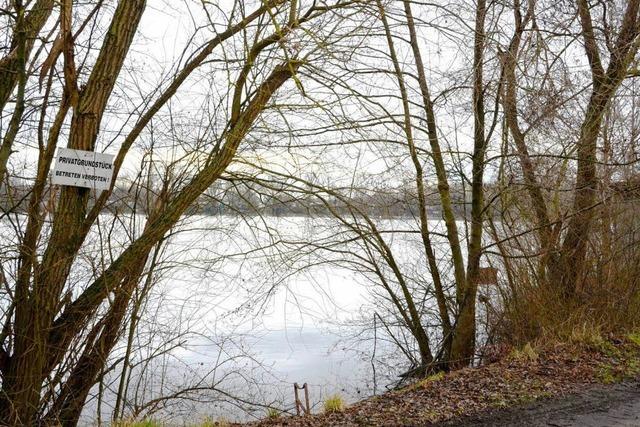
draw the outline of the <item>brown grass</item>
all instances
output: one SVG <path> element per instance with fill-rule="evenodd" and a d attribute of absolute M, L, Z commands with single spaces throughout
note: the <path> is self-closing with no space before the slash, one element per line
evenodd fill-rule
<path fill-rule="evenodd" d="M 493 341 L 519 346 L 536 341 L 562 342 L 571 341 L 578 335 L 620 335 L 637 329 L 640 325 L 640 222 L 632 209 L 606 222 L 601 218 L 596 222 L 595 231 L 590 240 L 590 249 L 587 262 L 587 272 L 574 297 L 568 300 L 561 295 L 557 286 L 540 278 L 537 261 L 531 259 L 510 264 L 511 282 L 500 286 L 501 302 L 499 312 L 492 320 Z"/>

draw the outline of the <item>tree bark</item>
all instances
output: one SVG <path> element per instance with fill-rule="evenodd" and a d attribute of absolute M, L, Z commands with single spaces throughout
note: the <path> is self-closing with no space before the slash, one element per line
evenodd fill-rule
<path fill-rule="evenodd" d="M 3 418 L 11 424 L 21 423 L 31 424 L 34 420 L 39 403 L 41 385 L 46 375 L 45 368 L 49 352 L 48 338 L 64 285 L 75 256 L 82 243 L 81 231 L 89 194 L 89 189 L 64 187 L 53 223 L 53 230 L 39 270 L 31 290 L 29 279 L 16 284 L 15 344 L 8 370 L 3 382 L 3 389 L 10 404 L 2 411 Z M 93 150 L 103 112 L 136 31 L 145 6 L 145 0 L 126 0 L 119 3 L 94 68 L 75 108 L 71 126 L 69 148 Z"/>
<path fill-rule="evenodd" d="M 463 296 L 459 310 L 452 347 L 451 359 L 454 367 L 466 367 L 474 358 L 476 343 L 476 312 L 477 280 L 482 249 L 483 214 L 484 208 L 484 181 L 485 155 L 488 141 L 485 136 L 485 118 L 483 68 L 485 43 L 486 0 L 478 0 L 476 7 L 473 70 L 474 74 L 473 81 L 474 146 L 472 161 L 472 189 L 471 223 L 468 247 L 467 273 L 463 291 Z"/>

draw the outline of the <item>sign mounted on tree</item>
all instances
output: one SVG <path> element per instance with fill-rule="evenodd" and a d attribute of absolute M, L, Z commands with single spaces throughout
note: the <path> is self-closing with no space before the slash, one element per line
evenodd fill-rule
<path fill-rule="evenodd" d="M 52 172 L 52 184 L 81 187 L 93 189 L 97 191 L 108 190 L 112 181 L 113 169 L 113 155 L 65 148 L 58 148 L 56 159 L 56 163 Z"/>

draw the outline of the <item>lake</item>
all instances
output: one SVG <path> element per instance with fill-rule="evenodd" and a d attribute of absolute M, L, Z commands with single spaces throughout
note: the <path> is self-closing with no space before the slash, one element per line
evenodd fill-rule
<path fill-rule="evenodd" d="M 153 277 L 154 285 L 145 300 L 133 341 L 133 354 L 127 376 L 127 414 L 134 412 L 177 425 L 204 419 L 250 420 L 265 417 L 269 405 L 293 414 L 293 383 L 308 383 L 312 407 L 319 411 L 326 396 L 338 393 L 348 403 L 386 390 L 410 364 L 386 338 L 380 321 L 374 323 L 374 312 L 385 314 L 384 294 L 360 258 L 366 248 L 332 218 L 276 217 L 189 216 L 175 229 L 163 248 Z M 376 223 L 406 276 L 425 281 L 426 263 L 414 219 L 376 219 Z M 95 387 L 82 416 L 82 423 L 89 426 L 110 419 L 118 389 L 126 340 L 126 333 L 110 359 L 114 369 L 107 373 L 101 387 Z M 105 241 L 103 233 L 110 231 L 110 248 L 87 247 L 84 258 L 96 259 L 111 250 L 117 253 L 145 223 L 138 214 L 120 222 L 105 214 L 88 242 Z M 436 245 L 440 259 L 448 257 L 444 245 Z M 77 269 L 88 268 L 80 258 Z M 441 230 L 441 224 L 433 222 L 434 230 Z M 429 310 L 432 305 L 428 300 L 423 309 Z"/>

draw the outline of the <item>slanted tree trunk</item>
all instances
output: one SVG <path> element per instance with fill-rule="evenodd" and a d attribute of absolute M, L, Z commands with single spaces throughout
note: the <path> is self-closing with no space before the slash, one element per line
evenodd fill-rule
<path fill-rule="evenodd" d="M 124 313 L 130 299 L 130 289 L 139 279 L 140 273 L 151 250 L 175 224 L 197 197 L 215 182 L 231 162 L 238 148 L 275 92 L 296 73 L 303 62 L 293 58 L 266 69 L 263 80 L 257 80 L 252 91 L 245 91 L 247 77 L 257 68 L 256 60 L 263 50 L 282 41 L 288 32 L 331 9 L 332 7 L 312 8 L 286 28 L 280 28 L 273 34 L 255 42 L 248 53 L 246 63 L 232 89 L 231 119 L 220 136 L 220 143 L 211 153 L 206 165 L 150 220 L 142 234 L 73 301 L 63 304 L 62 298 L 75 258 L 108 199 L 113 187 L 100 196 L 88 210 L 89 189 L 62 187 L 43 255 L 37 253 L 43 220 L 41 208 L 48 172 L 59 135 L 69 108 L 72 112 L 68 146 L 75 149 L 94 151 L 103 115 L 145 8 L 145 0 L 122 0 L 117 4 L 100 50 L 85 85 L 78 87 L 74 60 L 73 39 L 70 35 L 73 1 L 65 0 L 61 5 L 62 22 L 61 26 L 64 54 L 64 96 L 50 130 L 47 144 L 41 143 L 36 180 L 30 202 L 26 229 L 19 246 L 19 261 L 14 289 L 12 314 L 5 320 L 11 327 L 11 347 L 2 354 L 2 392 L 0 396 L 0 423 L 8 425 L 33 425 L 38 423 L 49 409 L 47 420 L 59 420 L 69 425 L 75 424 L 87 393 L 102 370 L 107 356 L 119 334 Z M 116 159 L 115 177 L 129 149 L 148 123 L 171 98 L 192 72 L 197 69 L 222 42 L 243 30 L 251 22 L 269 14 L 267 10 L 283 2 L 264 3 L 255 11 L 217 35 L 180 70 L 154 103 L 142 115 L 123 143 Z M 56 369 L 64 369 L 54 380 L 62 392 L 55 402 L 41 402 L 43 385 Z M 64 365 L 72 345 L 77 339 L 89 336 L 76 364 Z M 96 318 L 108 295 L 113 292 L 114 302 L 102 317 Z M 93 318 L 98 322 L 92 330 L 88 330 Z"/>
<path fill-rule="evenodd" d="M 16 284 L 15 344 L 13 356 L 3 383 L 9 405 L 2 412 L 11 423 L 32 423 L 39 405 L 41 384 L 46 375 L 45 368 L 50 352 L 48 338 L 65 282 L 74 259 L 83 241 L 81 233 L 89 193 L 89 189 L 63 187 L 60 200 L 53 222 L 53 231 L 31 291 L 29 276 L 23 276 L 26 280 Z M 145 5 L 145 0 L 120 1 L 114 14 L 109 31 L 85 89 L 78 96 L 78 102 L 72 105 L 74 112 L 71 126 L 69 148 L 93 150 L 100 123 L 105 107 L 134 36 Z M 67 86 L 68 94 L 78 90 Z"/>

